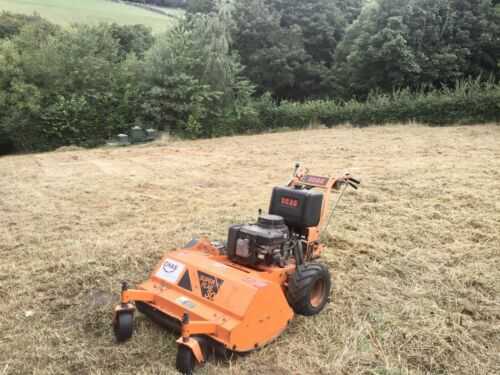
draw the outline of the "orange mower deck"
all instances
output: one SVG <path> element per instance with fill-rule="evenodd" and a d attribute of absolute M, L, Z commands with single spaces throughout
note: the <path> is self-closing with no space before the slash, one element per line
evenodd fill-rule
<path fill-rule="evenodd" d="M 117 306 L 117 311 L 132 309 L 130 302 L 143 302 L 151 308 L 173 319 L 171 327 L 175 329 L 177 322 L 182 334 L 180 344 L 191 346 L 195 344 L 184 339 L 195 335 L 204 334 L 232 351 L 245 352 L 262 346 L 271 341 L 283 331 L 293 317 L 293 311 L 289 306 L 281 287 L 287 276 L 287 272 L 293 272 L 294 266 L 283 268 L 265 268 L 257 270 L 233 264 L 205 239 L 188 249 L 179 249 L 167 254 L 156 267 L 148 280 L 138 286 L 138 289 L 127 289 L 122 292 L 122 305 Z M 183 324 L 184 314 L 188 314 L 190 320 Z M 197 359 L 201 363 L 204 358 L 198 354 Z"/>

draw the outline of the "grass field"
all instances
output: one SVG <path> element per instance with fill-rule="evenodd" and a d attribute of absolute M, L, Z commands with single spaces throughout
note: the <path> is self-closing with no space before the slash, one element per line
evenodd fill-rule
<path fill-rule="evenodd" d="M 330 266 L 335 286 L 331 304 L 318 316 L 311 318 L 298 317 L 281 337 L 263 349 L 225 364 L 209 363 L 198 374 L 500 374 L 500 125 L 490 125 L 432 128 L 413 125 L 362 128 L 347 127 L 195 141 L 159 142 L 155 144 L 118 149 L 80 150 L 0 157 L 0 374 L 174 374 L 176 336 L 162 330 L 139 314 L 135 336 L 124 345 L 115 345 L 111 330 L 112 308 L 118 299 L 120 281 L 141 282 L 165 251 L 200 235 L 223 240 L 229 223 L 253 220 L 259 208 L 266 209 L 272 186 L 283 183 L 289 177 L 293 163 L 298 159 L 318 174 L 340 174 L 347 170 L 363 179 L 361 190 L 347 193 L 324 240 L 329 248 L 324 261 Z"/>
<path fill-rule="evenodd" d="M 116 3 L 109 0 L 87 0 L 79 1 L 57 0 L 0 0 L 0 11 L 4 10 L 17 13 L 32 14 L 35 12 L 39 14 L 43 17 L 55 23 L 63 25 L 69 25 L 73 23 L 82 23 L 95 24 L 101 22 L 115 22 L 119 24 L 143 24 L 150 27 L 157 33 L 167 30 L 169 26 L 175 23 L 175 19 L 183 14 L 182 10 L 173 9 L 167 10 L 173 16 L 168 16 L 129 5 Z"/>

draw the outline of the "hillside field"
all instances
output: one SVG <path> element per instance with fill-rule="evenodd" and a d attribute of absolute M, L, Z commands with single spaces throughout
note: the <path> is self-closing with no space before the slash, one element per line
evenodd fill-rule
<path fill-rule="evenodd" d="M 77 23 L 96 24 L 100 22 L 105 22 L 123 24 L 143 24 L 152 28 L 155 33 L 166 31 L 172 24 L 176 22 L 176 18 L 182 16 L 183 11 L 176 9 L 165 9 L 171 16 L 164 15 L 134 6 L 125 4 L 121 4 L 107 0 L 90 0 L 78 1 L 56 0 L 0 0 L 0 11 L 8 11 L 16 13 L 30 14 L 37 13 L 43 17 L 57 24 L 66 25 Z"/>
<path fill-rule="evenodd" d="M 138 313 L 135 336 L 123 346 L 114 343 L 111 327 L 112 310 L 117 300 L 122 279 L 134 284 L 144 280 L 165 251 L 204 234 L 213 239 L 225 239 L 228 224 L 254 220 L 259 208 L 267 209 L 272 187 L 288 180 L 295 161 L 300 161 L 315 174 L 341 174 L 347 170 L 363 180 L 360 190 L 347 192 L 324 239 L 329 248 L 324 259 L 331 269 L 334 285 L 331 304 L 318 316 L 310 318 L 297 317 L 284 334 L 266 348 L 226 363 L 209 362 L 197 374 L 386 374 L 499 374 L 500 366 L 500 125 L 486 125 L 433 128 L 416 125 L 400 125 L 362 128 L 342 127 L 192 141 L 160 141 L 147 145 L 0 157 L 0 374 L 175 374 L 176 336 L 161 329 Z"/>

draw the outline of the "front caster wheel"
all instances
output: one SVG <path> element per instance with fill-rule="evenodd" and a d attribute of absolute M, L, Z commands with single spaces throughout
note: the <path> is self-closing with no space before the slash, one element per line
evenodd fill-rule
<path fill-rule="evenodd" d="M 127 340 L 132 336 L 133 330 L 133 312 L 127 311 L 121 311 L 123 312 L 118 312 L 114 324 L 114 332 L 117 342 L 123 342 Z"/>
<path fill-rule="evenodd" d="M 179 345 L 176 358 L 176 367 L 179 372 L 184 375 L 192 375 L 195 367 L 196 361 L 192 350 L 188 347 L 184 345 Z"/>

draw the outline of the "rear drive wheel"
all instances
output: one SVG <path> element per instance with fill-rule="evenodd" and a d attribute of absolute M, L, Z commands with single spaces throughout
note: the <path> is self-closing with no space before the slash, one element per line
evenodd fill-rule
<path fill-rule="evenodd" d="M 296 271 L 288 279 L 287 298 L 290 305 L 297 314 L 308 316 L 315 315 L 322 311 L 324 307 L 329 300 L 331 285 L 330 273 L 328 269 L 325 265 L 318 263 L 308 263 L 298 267 Z"/>
<path fill-rule="evenodd" d="M 132 336 L 133 330 L 133 312 L 129 311 L 122 311 L 118 312 L 114 323 L 114 333 L 116 338 L 118 342 L 123 342 L 127 340 Z"/>
<path fill-rule="evenodd" d="M 181 374 L 186 375 L 192 375 L 195 367 L 196 361 L 193 353 L 191 349 L 187 346 L 180 344 L 178 348 L 176 359 L 176 368 Z"/>

